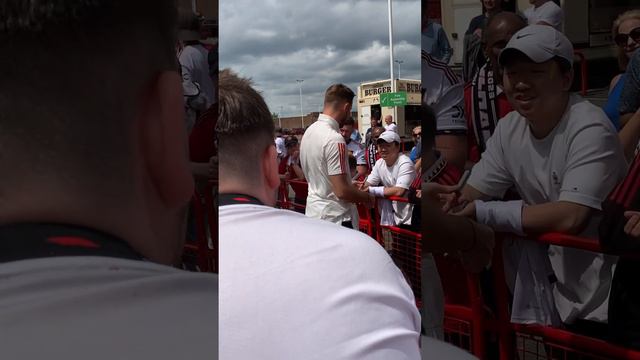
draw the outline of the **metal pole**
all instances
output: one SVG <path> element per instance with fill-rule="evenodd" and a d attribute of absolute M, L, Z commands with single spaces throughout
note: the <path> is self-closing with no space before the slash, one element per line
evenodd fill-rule
<path fill-rule="evenodd" d="M 390 63 L 390 77 L 392 92 L 396 92 L 396 82 L 394 81 L 393 70 L 394 57 L 393 44 L 393 23 L 392 0 L 388 0 L 388 11 L 389 33 L 389 41 Z M 393 106 L 393 113 L 394 121 L 398 124 L 397 113 L 397 107 Z"/>
<path fill-rule="evenodd" d="M 304 119 L 303 114 L 302 99 L 302 95 L 301 86 L 304 79 L 298 79 L 300 80 L 295 80 L 299 83 L 300 99 L 301 119 L 302 130 L 303 128 L 304 130 Z"/>
<path fill-rule="evenodd" d="M 402 78 L 401 77 L 401 65 L 403 62 L 403 60 L 395 60 L 396 63 L 398 63 L 398 79 Z"/>
<path fill-rule="evenodd" d="M 283 110 L 283 106 L 280 106 L 281 110 L 279 114 L 278 115 L 279 124 L 279 128 L 282 128 L 281 121 L 281 115 Z"/>

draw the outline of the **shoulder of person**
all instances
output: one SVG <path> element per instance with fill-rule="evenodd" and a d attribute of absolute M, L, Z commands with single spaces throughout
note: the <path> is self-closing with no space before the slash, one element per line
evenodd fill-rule
<path fill-rule="evenodd" d="M 571 102 L 569 108 L 570 114 L 569 112 L 570 120 L 568 126 L 575 130 L 583 129 L 594 126 L 602 126 L 609 129 L 611 124 L 611 122 L 602 108 L 593 104 L 589 100 L 585 99 L 578 95 L 572 95 Z"/>

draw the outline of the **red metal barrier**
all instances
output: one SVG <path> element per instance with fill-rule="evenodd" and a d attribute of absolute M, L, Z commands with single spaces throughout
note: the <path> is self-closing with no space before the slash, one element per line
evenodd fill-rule
<path fill-rule="evenodd" d="M 192 206 L 195 225 L 195 243 L 186 243 L 184 247 L 184 258 L 195 258 L 195 262 L 199 271 L 218 273 L 218 223 L 217 202 L 215 201 L 214 192 L 217 192 L 217 183 L 211 182 L 204 188 L 204 194 L 201 194 L 196 191 L 192 198 Z"/>
<path fill-rule="evenodd" d="M 577 50 L 574 50 L 574 56 L 578 57 L 580 61 L 581 67 L 581 93 L 582 97 L 587 95 L 588 85 L 588 66 L 585 55 L 581 51 Z"/>

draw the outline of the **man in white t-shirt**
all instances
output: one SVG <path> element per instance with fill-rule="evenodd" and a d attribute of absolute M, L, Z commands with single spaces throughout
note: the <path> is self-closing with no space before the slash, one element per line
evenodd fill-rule
<path fill-rule="evenodd" d="M 367 177 L 363 189 L 383 201 L 388 201 L 383 199 L 386 197 L 404 197 L 416 176 L 415 168 L 413 163 L 408 156 L 400 153 L 400 137 L 396 132 L 387 130 L 381 134 L 377 142 L 381 158 L 376 163 L 371 172 Z M 407 203 L 400 203 L 393 201 L 393 207 L 380 206 L 382 210 L 381 217 L 381 225 L 410 225 L 412 205 Z"/>
<path fill-rule="evenodd" d="M 390 131 L 398 132 L 397 128 L 397 124 L 394 122 L 393 121 L 393 116 L 391 115 L 387 115 L 384 119 L 385 124 L 384 125 L 385 130 Z"/>
<path fill-rule="evenodd" d="M 308 193 L 306 210 L 306 215 L 313 218 L 325 220 L 351 228 L 358 225 L 355 218 L 357 212 L 353 203 L 365 203 L 369 204 L 372 200 L 368 194 L 357 189 L 352 183 L 348 160 L 348 153 L 345 140 L 340 134 L 339 130 L 343 123 L 350 117 L 354 92 L 342 84 L 334 84 L 328 88 L 325 94 L 323 113 L 319 116 L 318 120 L 307 129 L 301 142 L 300 155 L 302 168 L 308 183 Z"/>
<path fill-rule="evenodd" d="M 362 178 L 366 177 L 368 171 L 365 156 L 365 150 L 363 145 L 356 141 L 352 139 L 349 135 L 353 132 L 354 124 L 354 120 L 350 117 L 345 121 L 340 129 L 340 133 L 343 137 L 346 143 L 348 153 L 354 157 L 356 161 L 356 169 L 358 178 Z"/>
<path fill-rule="evenodd" d="M 626 172 L 627 166 L 616 132 L 601 109 L 576 95 L 569 94 L 573 78 L 573 48 L 568 39 L 554 28 L 544 25 L 532 25 L 517 31 L 500 55 L 499 60 L 504 69 L 504 89 L 515 110 L 498 122 L 496 129 L 462 193 L 462 201 L 474 201 L 459 213 L 470 216 L 498 231 L 525 236 L 548 232 L 560 232 L 597 238 L 594 227 L 599 221 L 594 217 L 601 209 L 601 202 Z M 615 258 L 585 251 L 555 246 L 547 247 L 534 241 L 522 239 L 505 248 L 508 282 L 514 293 L 512 321 L 521 323 L 570 324 L 580 319 L 606 322 L 608 297 Z M 481 201 L 476 199 L 501 199 L 507 190 L 514 185 L 522 200 L 516 201 Z"/>
<path fill-rule="evenodd" d="M 0 349 L 2 359 L 182 359 L 217 359 L 217 275 L 193 273 L 176 269 L 183 251 L 187 206 L 195 189 L 189 165 L 180 73 L 175 60 L 175 3 L 168 0 L 114 2 L 106 0 L 64 2 L 19 0 L 11 3 L 9 12 L 0 12 L 0 23 L 4 24 L 0 44 L 3 55 L 0 133 L 3 155 L 0 161 L 0 295 Z M 33 57 L 33 48 L 47 49 Z"/>
<path fill-rule="evenodd" d="M 426 52 L 422 50 L 422 75 L 423 103 L 432 108 L 436 115 L 437 123 L 436 148 L 448 161 L 460 169 L 463 169 L 466 161 L 467 145 L 467 125 L 464 115 L 464 85 L 460 78 L 453 72 L 449 66 L 435 59 Z"/>
<path fill-rule="evenodd" d="M 277 128 L 275 132 L 276 136 L 275 138 L 275 142 L 277 153 L 278 158 L 281 159 L 287 156 L 287 149 L 285 145 L 285 140 L 283 136 L 281 128 Z"/>
<path fill-rule="evenodd" d="M 200 21 L 197 15 L 190 11 L 181 10 L 178 37 L 181 43 L 181 48 L 178 55 L 178 59 L 181 67 L 183 79 L 184 82 L 193 82 L 199 87 L 201 95 L 205 98 L 204 110 L 208 109 L 215 101 L 215 89 L 209 68 L 208 57 L 209 52 L 200 41 L 202 37 L 200 30 Z"/>
<path fill-rule="evenodd" d="M 564 23 L 564 14 L 562 8 L 556 4 L 553 0 L 529 0 L 529 2 L 532 6 L 523 11 L 529 25 L 546 25 L 554 27 L 558 31 L 562 32 Z"/>
<path fill-rule="evenodd" d="M 287 359 L 384 360 L 391 359 L 419 360 L 420 319 L 412 293 L 402 274 L 382 247 L 366 235 L 327 222 L 309 218 L 292 211 L 273 208 L 279 183 L 275 147 L 272 140 L 274 127 L 270 112 L 260 94 L 251 87 L 250 81 L 239 78 L 229 70 L 223 70 L 219 77 L 221 117 L 217 124 L 220 158 L 220 272 L 225 274 L 220 280 L 220 360 L 250 359 L 276 360 Z"/>

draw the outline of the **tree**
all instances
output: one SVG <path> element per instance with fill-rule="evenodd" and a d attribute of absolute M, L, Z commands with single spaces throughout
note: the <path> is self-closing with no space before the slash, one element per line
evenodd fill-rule
<path fill-rule="evenodd" d="M 275 124 L 276 123 L 277 125 L 279 118 L 279 114 L 277 113 L 271 113 L 272 118 Z"/>

